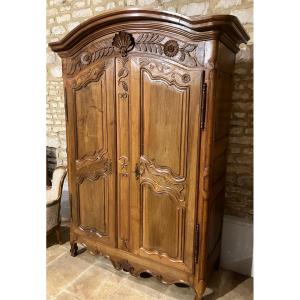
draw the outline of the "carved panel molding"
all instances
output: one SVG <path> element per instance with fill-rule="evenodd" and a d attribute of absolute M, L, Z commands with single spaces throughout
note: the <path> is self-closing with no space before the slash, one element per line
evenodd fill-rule
<path fill-rule="evenodd" d="M 164 76 L 164 78 L 168 80 L 170 82 L 174 80 L 175 80 L 177 84 L 186 84 L 190 82 L 191 80 L 191 76 L 187 73 L 173 65 L 156 60 L 151 59 L 147 58 L 140 58 L 139 61 L 141 67 L 148 67 L 150 70 L 151 74 L 155 76 L 159 74 Z"/>
<path fill-rule="evenodd" d="M 99 232 L 96 228 L 87 226 L 80 225 L 79 228 L 81 230 L 89 234 L 94 235 L 95 235 L 101 238 L 107 236 L 107 234 Z"/>
<path fill-rule="evenodd" d="M 185 222 L 186 210 L 185 208 L 181 206 L 176 209 L 176 226 L 177 234 L 176 232 L 177 239 L 172 246 L 174 248 L 175 246 L 176 251 L 176 255 L 173 256 L 166 252 L 159 249 L 154 248 L 150 248 L 146 247 L 144 243 L 140 249 L 141 250 L 147 254 L 157 256 L 161 259 L 165 258 L 169 261 L 175 262 L 183 262 L 184 256 L 184 234 Z"/>
<path fill-rule="evenodd" d="M 95 181 L 99 179 L 101 177 L 105 177 L 112 173 L 112 160 L 106 157 L 107 151 L 101 150 L 100 150 L 91 155 L 87 155 L 85 156 L 81 159 L 76 161 L 76 171 L 77 183 L 80 184 L 86 179 L 91 181 Z"/>
<path fill-rule="evenodd" d="M 72 83 L 72 87 L 74 90 L 78 90 L 92 82 L 97 82 L 103 74 L 105 70 L 105 63 L 103 63 L 101 64 L 96 66 L 83 73 L 75 79 L 74 79 Z"/>
<path fill-rule="evenodd" d="M 166 193 L 170 195 L 172 199 L 178 200 L 179 205 L 184 206 L 184 198 L 185 178 L 179 177 L 174 175 L 171 169 L 167 167 L 157 166 L 154 160 L 152 161 L 144 156 L 140 156 L 140 184 L 145 184 L 151 186 L 154 191 L 159 194 Z"/>
<path fill-rule="evenodd" d="M 99 150 L 94 152 L 95 153 L 85 155 L 81 158 L 76 160 L 76 168 L 77 170 L 84 167 L 90 163 L 93 162 L 101 161 L 106 153 L 107 153 L 107 151 L 103 149 Z"/>

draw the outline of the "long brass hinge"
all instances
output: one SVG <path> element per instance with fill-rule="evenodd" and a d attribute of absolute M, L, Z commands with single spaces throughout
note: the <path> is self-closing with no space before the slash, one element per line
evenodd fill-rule
<path fill-rule="evenodd" d="M 194 262 L 197 263 L 198 263 L 199 249 L 199 224 L 196 224 L 195 228 L 194 245 Z"/>
<path fill-rule="evenodd" d="M 207 83 L 205 83 L 205 72 L 203 71 L 202 75 L 202 79 L 201 96 L 201 105 L 200 122 L 200 128 L 203 129 L 205 128 L 205 124 L 206 108 L 206 103 L 207 87 Z"/>

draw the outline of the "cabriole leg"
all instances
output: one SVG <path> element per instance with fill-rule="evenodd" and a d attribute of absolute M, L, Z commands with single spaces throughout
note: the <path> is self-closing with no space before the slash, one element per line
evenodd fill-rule
<path fill-rule="evenodd" d="M 198 300 L 202 300 L 203 294 L 204 293 L 198 294 L 197 291 L 195 294 L 195 298 L 193 299 Z"/>
<path fill-rule="evenodd" d="M 204 292 L 205 292 L 206 286 L 205 282 L 204 281 L 200 281 L 198 285 L 194 288 L 195 292 L 195 298 L 193 299 L 198 300 L 202 300 Z"/>

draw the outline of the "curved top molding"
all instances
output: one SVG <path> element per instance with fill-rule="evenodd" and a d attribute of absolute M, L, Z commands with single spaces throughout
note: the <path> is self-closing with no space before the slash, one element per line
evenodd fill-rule
<path fill-rule="evenodd" d="M 218 15 L 202 17 L 187 17 L 180 14 L 157 10 L 153 10 L 137 8 L 128 8 L 126 9 L 109 11 L 91 18 L 79 25 L 70 32 L 63 38 L 60 41 L 49 43 L 50 48 L 55 52 L 62 52 L 67 51 L 82 40 L 88 35 L 97 31 L 102 30 L 112 25 L 136 22 L 159 22 L 173 26 L 193 33 L 208 32 L 215 31 L 227 34 L 237 45 L 241 43 L 245 43 L 250 39 L 237 17 L 230 15 Z"/>

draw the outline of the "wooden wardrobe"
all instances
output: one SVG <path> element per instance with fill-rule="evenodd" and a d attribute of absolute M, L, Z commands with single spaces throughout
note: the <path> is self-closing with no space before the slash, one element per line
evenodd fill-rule
<path fill-rule="evenodd" d="M 236 16 L 224 15 L 199 18 L 190 18 L 167 12 L 134 8 L 107 12 L 90 19 L 74 29 L 61 40 L 48 45 L 62 58 L 65 100 L 68 164 L 68 174 L 72 221 L 70 233 L 71 255 L 77 256 L 77 243 L 83 244 L 91 253 L 103 255 L 110 259 L 115 268 L 126 270 L 136 277 L 145 271 L 166 284 L 181 283 L 194 287 L 197 299 L 201 299 L 210 273 L 219 262 L 225 183 L 226 151 L 230 113 L 230 103 L 235 55 L 239 50 L 239 43 L 246 43 L 249 38 Z"/>

